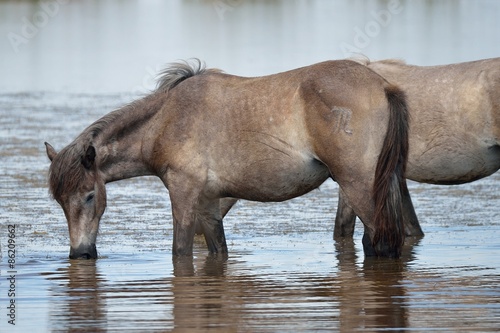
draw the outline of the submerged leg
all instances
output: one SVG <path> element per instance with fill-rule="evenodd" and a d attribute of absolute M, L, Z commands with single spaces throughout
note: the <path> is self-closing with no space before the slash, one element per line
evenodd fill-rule
<path fill-rule="evenodd" d="M 355 223 L 356 217 L 354 210 L 350 207 L 344 194 L 341 188 L 339 186 L 339 198 L 337 211 L 334 226 L 334 239 L 346 237 L 352 237 L 354 232 Z"/>

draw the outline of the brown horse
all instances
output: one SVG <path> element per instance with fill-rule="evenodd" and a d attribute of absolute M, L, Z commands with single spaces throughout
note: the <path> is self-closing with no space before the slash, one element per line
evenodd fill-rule
<path fill-rule="evenodd" d="M 226 197 L 258 201 L 282 201 L 302 195 L 316 188 L 330 176 L 340 184 L 351 206 L 366 226 L 367 236 L 364 242 L 366 255 L 398 257 L 404 237 L 401 221 L 401 188 L 406 165 L 408 120 L 404 95 L 400 90 L 366 67 L 355 62 L 346 60 L 325 62 L 266 77 L 244 78 L 205 69 L 200 65 L 178 64 L 166 69 L 155 92 L 98 120 L 82 132 L 73 142 L 58 153 L 46 142 L 47 154 L 51 161 L 49 183 L 52 195 L 61 206 L 68 222 L 70 241 L 70 258 L 97 258 L 96 239 L 99 222 L 106 205 L 106 183 L 136 176 L 157 175 L 169 190 L 173 216 L 173 255 L 191 255 L 196 222 L 202 226 L 208 248 L 211 253 L 228 253 L 222 219 L 229 208 L 221 200 Z"/>
<path fill-rule="evenodd" d="M 491 175 L 500 169 L 500 58 L 489 59 L 441 66 L 423 67 L 408 65 L 401 61 L 391 60 L 372 62 L 367 61 L 362 62 L 376 72 L 405 91 L 411 120 L 409 136 L 410 144 L 406 178 L 425 183 L 446 185 L 467 183 Z M 356 214 L 349 206 L 341 189 L 335 225 L 334 237 L 353 236 Z M 423 235 L 406 186 L 403 189 L 405 230 L 408 235 L 419 236 Z"/>

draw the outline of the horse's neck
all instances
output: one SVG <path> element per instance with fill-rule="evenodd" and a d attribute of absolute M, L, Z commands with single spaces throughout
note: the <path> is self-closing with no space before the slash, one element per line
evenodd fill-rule
<path fill-rule="evenodd" d="M 154 174 L 149 165 L 146 156 L 143 155 L 143 145 L 148 144 L 145 141 L 145 135 L 150 127 L 152 120 L 161 107 L 161 99 L 153 96 L 148 96 L 109 115 L 109 123 L 94 140 L 99 164 L 99 169 L 106 182 L 110 182 L 129 178 Z M 105 117 L 101 118 L 106 122 Z"/>

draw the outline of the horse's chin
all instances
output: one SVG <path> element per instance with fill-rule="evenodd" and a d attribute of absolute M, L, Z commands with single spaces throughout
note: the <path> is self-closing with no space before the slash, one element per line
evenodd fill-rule
<path fill-rule="evenodd" d="M 97 250 L 95 244 L 92 244 L 88 246 L 82 246 L 82 245 L 77 248 L 70 247 L 70 251 L 69 258 L 72 259 L 97 259 Z"/>

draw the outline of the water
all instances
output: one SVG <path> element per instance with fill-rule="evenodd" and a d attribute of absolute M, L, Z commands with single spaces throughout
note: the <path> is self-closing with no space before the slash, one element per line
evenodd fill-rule
<path fill-rule="evenodd" d="M 241 75 L 263 75 L 345 55 L 342 48 L 353 46 L 373 58 L 400 57 L 421 65 L 464 61 L 500 55 L 499 3 L 495 1 L 193 1 L 149 2 L 87 1 L 62 4 L 47 15 L 48 22 L 38 21 L 38 31 L 15 51 L 8 37 L 0 40 L 0 171 L 0 332 L 86 331 L 273 332 L 300 331 L 496 331 L 500 325 L 500 173 L 471 184 L 456 186 L 434 186 L 410 183 L 414 204 L 426 236 L 418 242 L 409 241 L 400 260 L 364 259 L 359 225 L 353 241 L 335 245 L 332 239 L 338 185 L 330 181 L 306 196 L 279 204 L 239 202 L 225 220 L 230 257 L 226 262 L 207 256 L 202 239 L 196 241 L 193 260 L 173 262 L 171 257 L 172 229 L 168 192 L 156 178 L 148 177 L 108 184 L 108 208 L 101 222 L 98 244 L 99 261 L 69 261 L 67 228 L 61 208 L 48 196 L 46 179 L 49 163 L 44 150 L 44 140 L 61 149 L 94 120 L 152 88 L 154 72 L 165 63 L 196 55 L 211 65 Z M 40 2 L 5 1 L 0 3 L 0 35 L 22 34 L 24 19 L 42 18 Z M 16 255 L 15 268 L 8 268 L 8 234 L 15 235 Z M 374 13 L 392 10 L 390 22 L 376 29 Z M 15 299 L 15 326 L 8 324 L 10 299 Z M 9 297 L 10 275 L 15 275 L 15 297 Z M 370 38 L 365 47 L 359 29 Z M 8 225 L 15 225 L 15 232 L 10 234 Z"/>

